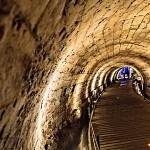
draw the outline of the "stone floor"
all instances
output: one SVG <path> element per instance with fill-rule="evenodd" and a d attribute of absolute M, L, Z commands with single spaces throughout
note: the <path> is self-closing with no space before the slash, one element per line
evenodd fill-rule
<path fill-rule="evenodd" d="M 92 121 L 93 127 L 96 135 L 99 135 L 100 140 L 101 150 L 149 150 L 148 144 L 150 143 L 150 102 L 149 102 L 145 100 L 135 92 L 132 86 L 132 81 L 130 80 L 122 80 L 120 81 L 119 81 L 113 86 L 107 89 L 100 98 L 97 103 L 95 109 Z"/>

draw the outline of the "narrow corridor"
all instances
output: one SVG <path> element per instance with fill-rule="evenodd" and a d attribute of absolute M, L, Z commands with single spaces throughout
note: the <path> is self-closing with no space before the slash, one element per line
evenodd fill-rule
<path fill-rule="evenodd" d="M 99 137 L 102 150 L 150 150 L 147 143 L 150 143 L 150 102 L 144 100 L 132 90 L 132 81 L 123 81 L 117 83 L 113 86 L 108 88 L 102 96 L 100 94 L 111 84 L 118 79 L 132 77 L 137 83 L 146 97 L 150 96 L 150 0 L 42 0 L 0 0 L 0 150 L 94 150 L 93 146 L 98 147 L 91 123 L 92 120 L 95 132 Z M 94 102 L 98 100 L 100 96 L 93 117 Z"/>
<path fill-rule="evenodd" d="M 93 116 L 92 122 L 95 135 L 99 135 L 101 150 L 146 150 L 150 149 L 148 145 L 150 142 L 150 102 L 145 100 L 135 92 L 132 86 L 132 81 L 130 80 L 123 80 L 119 81 L 114 85 L 106 90 L 97 102 Z"/>

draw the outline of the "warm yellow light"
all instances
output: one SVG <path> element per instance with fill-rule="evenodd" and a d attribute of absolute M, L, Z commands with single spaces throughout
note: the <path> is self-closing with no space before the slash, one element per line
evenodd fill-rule
<path fill-rule="evenodd" d="M 149 148 L 150 147 L 150 143 L 148 143 Z"/>
<path fill-rule="evenodd" d="M 76 117 L 78 120 L 81 116 L 81 111 L 78 109 L 77 109 L 76 113 Z"/>

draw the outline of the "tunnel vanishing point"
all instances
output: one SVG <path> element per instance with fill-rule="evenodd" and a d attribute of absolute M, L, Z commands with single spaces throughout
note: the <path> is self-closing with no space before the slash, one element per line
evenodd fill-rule
<path fill-rule="evenodd" d="M 86 146 L 87 129 L 88 119 L 87 107 L 92 94 L 98 90 L 102 90 L 115 80 L 115 76 L 120 69 L 126 66 L 130 67 L 137 71 L 141 76 L 143 80 L 143 91 L 145 95 L 150 96 L 150 0 L 41 0 L 0 0 L 0 150 L 54 150 L 65 149 L 72 150 L 67 147 L 73 143 L 80 143 L 78 149 L 84 150 Z M 83 136 L 79 136 L 84 127 L 85 127 L 85 132 Z"/>

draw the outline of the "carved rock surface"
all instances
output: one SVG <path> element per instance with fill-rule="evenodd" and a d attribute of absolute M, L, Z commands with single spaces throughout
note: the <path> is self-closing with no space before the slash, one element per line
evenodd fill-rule
<path fill-rule="evenodd" d="M 137 69 L 142 75 L 145 82 L 144 87 L 146 92 L 150 93 L 149 85 L 150 85 L 150 32 L 150 2 L 147 0 L 58 0 L 47 0 L 43 1 L 37 0 L 0 0 L 0 149 L 9 150 L 13 149 L 18 150 L 32 150 L 57 149 L 60 135 L 59 134 L 66 126 L 75 122 L 81 117 L 86 106 L 87 101 L 91 91 L 91 87 L 95 76 L 96 80 L 103 79 L 102 85 L 105 84 L 104 78 L 111 72 L 124 66 L 130 66 Z M 101 86 L 96 82 L 93 87 Z"/>

